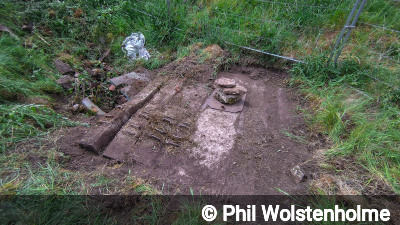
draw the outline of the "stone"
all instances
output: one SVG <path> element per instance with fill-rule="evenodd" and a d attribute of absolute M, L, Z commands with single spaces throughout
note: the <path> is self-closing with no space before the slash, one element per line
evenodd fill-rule
<path fill-rule="evenodd" d="M 93 69 L 92 70 L 92 75 L 94 76 L 98 76 L 103 74 L 104 72 L 104 70 L 100 68 L 95 68 Z"/>
<path fill-rule="evenodd" d="M 294 179 L 297 183 L 299 183 L 305 180 L 306 176 L 305 175 L 301 170 L 299 166 L 296 166 L 291 169 L 291 173 Z"/>
<path fill-rule="evenodd" d="M 98 115 L 103 115 L 103 116 L 107 114 L 103 111 L 96 105 L 87 97 L 82 100 L 82 102 L 83 106 L 88 110 L 97 114 Z"/>
<path fill-rule="evenodd" d="M 222 103 L 215 98 L 216 93 L 220 90 L 214 90 L 210 96 L 207 99 L 205 104 L 209 106 L 209 107 L 213 109 L 218 110 L 234 113 L 241 112 L 243 109 L 246 96 L 246 94 L 245 94 L 239 98 L 235 104 L 230 104 L 232 105 Z"/>
<path fill-rule="evenodd" d="M 224 92 L 219 91 L 217 93 L 216 91 L 215 97 L 218 101 L 224 104 L 233 104 L 237 102 L 240 97 L 239 95 L 229 95 L 222 93 Z"/>
<path fill-rule="evenodd" d="M 222 89 L 223 93 L 227 95 L 237 95 L 241 96 L 245 93 L 247 93 L 247 89 L 242 86 L 238 85 L 236 87 L 232 88 L 226 88 Z"/>
<path fill-rule="evenodd" d="M 224 88 L 232 88 L 236 86 L 236 81 L 232 79 L 226 78 L 220 78 L 216 80 L 214 84 L 217 86 Z"/>
<path fill-rule="evenodd" d="M 252 71 L 252 69 L 248 68 L 242 68 L 242 71 L 241 72 L 245 74 L 250 74 Z"/>
<path fill-rule="evenodd" d="M 33 22 L 31 22 L 23 24 L 21 28 L 23 31 L 32 32 L 35 28 L 35 26 Z"/>
<path fill-rule="evenodd" d="M 249 77 L 252 79 L 257 80 L 260 78 L 265 77 L 266 75 L 265 71 L 261 70 L 254 70 L 250 75 Z"/>
<path fill-rule="evenodd" d="M 74 104 L 72 107 L 72 111 L 78 111 L 80 107 L 80 105 L 78 104 Z"/>
<path fill-rule="evenodd" d="M 74 70 L 70 67 L 71 66 L 65 63 L 60 60 L 59 61 L 58 59 L 54 61 L 54 63 L 56 68 L 62 75 L 71 74 L 71 75 L 74 74 Z"/>
<path fill-rule="evenodd" d="M 135 80 L 140 80 L 149 81 L 149 78 L 144 74 L 132 72 L 121 76 L 112 78 L 110 79 L 111 83 L 117 87 L 120 85 L 122 85 L 124 86 L 132 84 Z"/>
<path fill-rule="evenodd" d="M 251 73 L 249 77 L 254 80 L 258 80 L 260 78 L 258 74 L 259 73 L 252 72 L 254 73 Z"/>
<path fill-rule="evenodd" d="M 125 104 L 123 103 L 127 102 L 127 100 L 124 95 L 119 95 L 121 96 L 118 96 L 116 100 L 117 104 L 122 105 L 120 104 Z"/>
<path fill-rule="evenodd" d="M 69 89 L 73 87 L 72 85 L 74 81 L 74 78 L 68 75 L 63 75 L 65 76 L 62 76 L 55 82 L 60 85 L 65 89 Z"/>

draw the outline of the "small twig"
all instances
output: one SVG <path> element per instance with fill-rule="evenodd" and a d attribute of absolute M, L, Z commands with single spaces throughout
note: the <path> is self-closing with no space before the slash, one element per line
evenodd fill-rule
<path fill-rule="evenodd" d="M 106 56 L 107 57 L 109 54 L 111 49 L 110 48 L 106 50 L 106 51 L 101 57 L 98 61 L 102 62 Z"/>
<path fill-rule="evenodd" d="M 0 31 L 4 31 L 9 33 L 11 36 L 18 40 L 19 40 L 19 37 L 14 34 L 11 30 L 11 29 L 8 28 L 8 27 L 1 24 L 0 25 Z"/>
<path fill-rule="evenodd" d="M 162 140 L 156 136 L 152 134 L 149 135 L 149 136 L 161 142 L 162 142 Z"/>
<path fill-rule="evenodd" d="M 37 34 L 38 37 L 45 43 L 49 46 L 51 46 L 51 44 L 46 41 L 41 35 Z"/>
<path fill-rule="evenodd" d="M 85 82 L 82 82 L 82 96 L 83 94 L 82 99 L 86 98 L 85 97 Z"/>
<path fill-rule="evenodd" d="M 168 123 L 172 124 L 172 121 L 171 120 L 167 118 L 163 118 L 163 121 L 167 121 Z"/>
<path fill-rule="evenodd" d="M 178 126 L 187 128 L 188 129 L 190 128 L 186 125 L 182 123 L 181 123 L 179 124 L 178 125 Z"/>
<path fill-rule="evenodd" d="M 171 136 L 178 139 L 182 139 L 182 137 L 174 135 Z"/>
<path fill-rule="evenodd" d="M 146 115 L 141 113 L 141 114 L 138 115 L 146 119 L 147 120 L 150 118 Z"/>
<path fill-rule="evenodd" d="M 160 129 L 156 128 L 154 128 L 155 130 L 163 134 L 167 133 L 166 132 Z"/>
<path fill-rule="evenodd" d="M 175 143 L 167 141 L 164 143 L 168 144 L 173 145 L 177 147 L 179 147 L 179 145 Z"/>
<path fill-rule="evenodd" d="M 129 131 L 123 131 L 126 133 L 132 135 L 136 135 L 136 133 Z"/>
<path fill-rule="evenodd" d="M 80 87 L 79 83 L 80 83 L 78 78 L 75 78 L 75 86 L 74 84 L 75 88 L 75 95 L 78 96 L 79 94 L 79 85 Z"/>
<path fill-rule="evenodd" d="M 135 124 L 130 124 L 130 126 L 138 129 L 141 129 L 141 127 Z"/>

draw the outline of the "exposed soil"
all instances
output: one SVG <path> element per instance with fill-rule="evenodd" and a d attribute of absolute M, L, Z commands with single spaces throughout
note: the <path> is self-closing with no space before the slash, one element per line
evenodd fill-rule
<path fill-rule="evenodd" d="M 304 183 L 297 183 L 289 172 L 291 168 L 307 160 L 316 146 L 297 142 L 283 133 L 306 136 L 307 130 L 303 117 L 296 109 L 302 103 L 297 92 L 289 87 L 285 83 L 286 74 L 255 67 L 234 67 L 218 76 L 234 79 L 248 90 L 243 111 L 238 113 L 225 112 L 209 108 L 205 103 L 212 90 L 212 67 L 205 64 L 194 67 L 190 59 L 183 62 L 174 62 L 160 70 L 165 73 L 177 73 L 184 74 L 191 69 L 198 69 L 192 77 L 197 79 L 170 78 L 150 102 L 136 112 L 122 128 L 101 155 L 96 155 L 80 148 L 78 144 L 82 137 L 91 133 L 92 127 L 76 127 L 65 129 L 59 141 L 60 151 L 72 157 L 66 166 L 71 170 L 93 171 L 102 168 L 104 173 L 110 173 L 122 179 L 131 171 L 132 175 L 144 179 L 166 194 L 189 194 L 191 189 L 197 194 L 232 194 L 236 195 L 261 194 L 283 194 L 283 191 L 290 194 L 307 194 L 307 189 Z M 85 121 L 93 125 L 101 124 L 101 118 L 92 117 Z M 117 162 L 123 163 L 118 168 L 108 170 L 103 167 Z"/>

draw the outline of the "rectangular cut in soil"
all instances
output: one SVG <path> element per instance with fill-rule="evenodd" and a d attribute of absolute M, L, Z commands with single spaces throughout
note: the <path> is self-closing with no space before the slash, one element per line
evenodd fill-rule
<path fill-rule="evenodd" d="M 136 143 L 140 135 L 140 134 L 147 125 L 147 120 L 150 115 L 154 112 L 158 105 L 163 104 L 163 102 L 168 102 L 170 98 L 174 95 L 175 91 L 174 89 L 175 83 L 170 81 L 162 88 L 146 106 L 141 109 L 134 115 L 130 119 L 122 128 L 111 142 L 104 151 L 103 156 L 107 158 L 114 159 L 121 161 L 124 159 L 125 153 L 131 149 Z"/>
<path fill-rule="evenodd" d="M 154 80 L 140 92 L 131 100 L 110 112 L 109 115 L 112 117 L 107 117 L 103 119 L 103 124 L 94 128 L 92 132 L 91 132 L 79 142 L 79 146 L 88 150 L 94 152 L 98 154 L 110 143 L 121 128 L 131 117 L 135 113 L 154 97 L 154 96 L 160 89 L 163 84 L 162 80 Z"/>
<path fill-rule="evenodd" d="M 205 89 L 201 86 L 190 88 L 184 87 L 182 91 L 178 93 L 173 88 L 179 80 L 170 80 L 155 96 L 146 106 L 137 111 L 118 133 L 105 150 L 103 154 L 104 157 L 121 161 L 131 160 L 145 163 L 147 155 L 147 149 L 156 144 L 171 145 L 166 143 L 168 140 L 178 145 L 177 141 L 169 140 L 164 131 L 161 124 L 168 125 L 168 120 L 175 124 L 184 123 L 189 125 L 195 123 L 194 117 L 188 116 L 197 114 L 208 93 L 202 90 Z M 178 136 L 182 134 L 174 134 Z"/>
<path fill-rule="evenodd" d="M 130 100 L 131 99 L 145 87 L 147 86 L 148 82 L 148 81 L 141 80 L 137 79 L 134 79 L 131 84 L 121 89 L 121 93 L 126 97 L 126 99 Z"/>

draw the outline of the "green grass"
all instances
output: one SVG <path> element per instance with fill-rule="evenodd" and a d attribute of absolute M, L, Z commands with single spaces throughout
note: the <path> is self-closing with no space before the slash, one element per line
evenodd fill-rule
<path fill-rule="evenodd" d="M 363 77 L 362 74 L 367 74 L 378 76 L 379 70 L 363 66 L 350 70 L 346 70 L 342 68 L 338 70 L 334 68 L 327 72 L 325 68 L 317 69 L 315 65 L 312 70 L 307 66 L 298 65 L 294 67 L 292 71 L 294 82 L 300 83 L 304 91 L 310 96 L 316 96 L 321 100 L 313 114 L 311 122 L 316 125 L 321 125 L 319 130 L 328 135 L 333 144 L 332 149 L 327 152 L 328 157 L 346 157 L 350 156 L 355 157 L 360 166 L 368 169 L 373 179 L 381 179 L 392 186 L 394 191 L 398 193 L 400 190 L 400 178 L 398 172 L 400 168 L 400 152 L 398 151 L 400 138 L 400 110 L 393 100 L 397 98 L 390 88 L 385 85 L 377 84 L 372 80 L 367 77 Z M 368 97 L 348 88 L 351 85 L 368 93 Z M 319 80 L 316 84 L 315 80 Z"/>
<path fill-rule="evenodd" d="M 31 104 L 14 104 L 10 105 L 0 105 L 0 153 L 2 153 L 8 149 L 12 149 L 14 144 L 33 138 L 38 138 L 43 137 L 50 131 L 57 127 L 78 125 L 80 123 L 73 122 L 55 112 L 47 106 Z"/>
<path fill-rule="evenodd" d="M 6 35 L 0 36 L 0 69 L 1 73 L 0 80 L 0 102 L 4 103 L 11 100 L 22 100 L 27 97 L 36 95 L 42 97 L 46 97 L 46 94 L 51 93 L 60 93 L 61 89 L 59 87 L 54 81 L 54 75 L 48 72 L 50 67 L 45 64 L 49 57 L 40 49 L 27 49 L 19 45 L 20 43 L 16 40 Z"/>
<path fill-rule="evenodd" d="M 16 196 L 0 202 L 0 207 L 8 210 L 1 210 L 0 215 L 5 224 L 11 224 L 76 224 L 117 224 L 117 222 L 111 218 L 102 214 L 99 208 L 90 203 L 86 196 L 56 196 L 52 195 L 44 196 Z"/>

